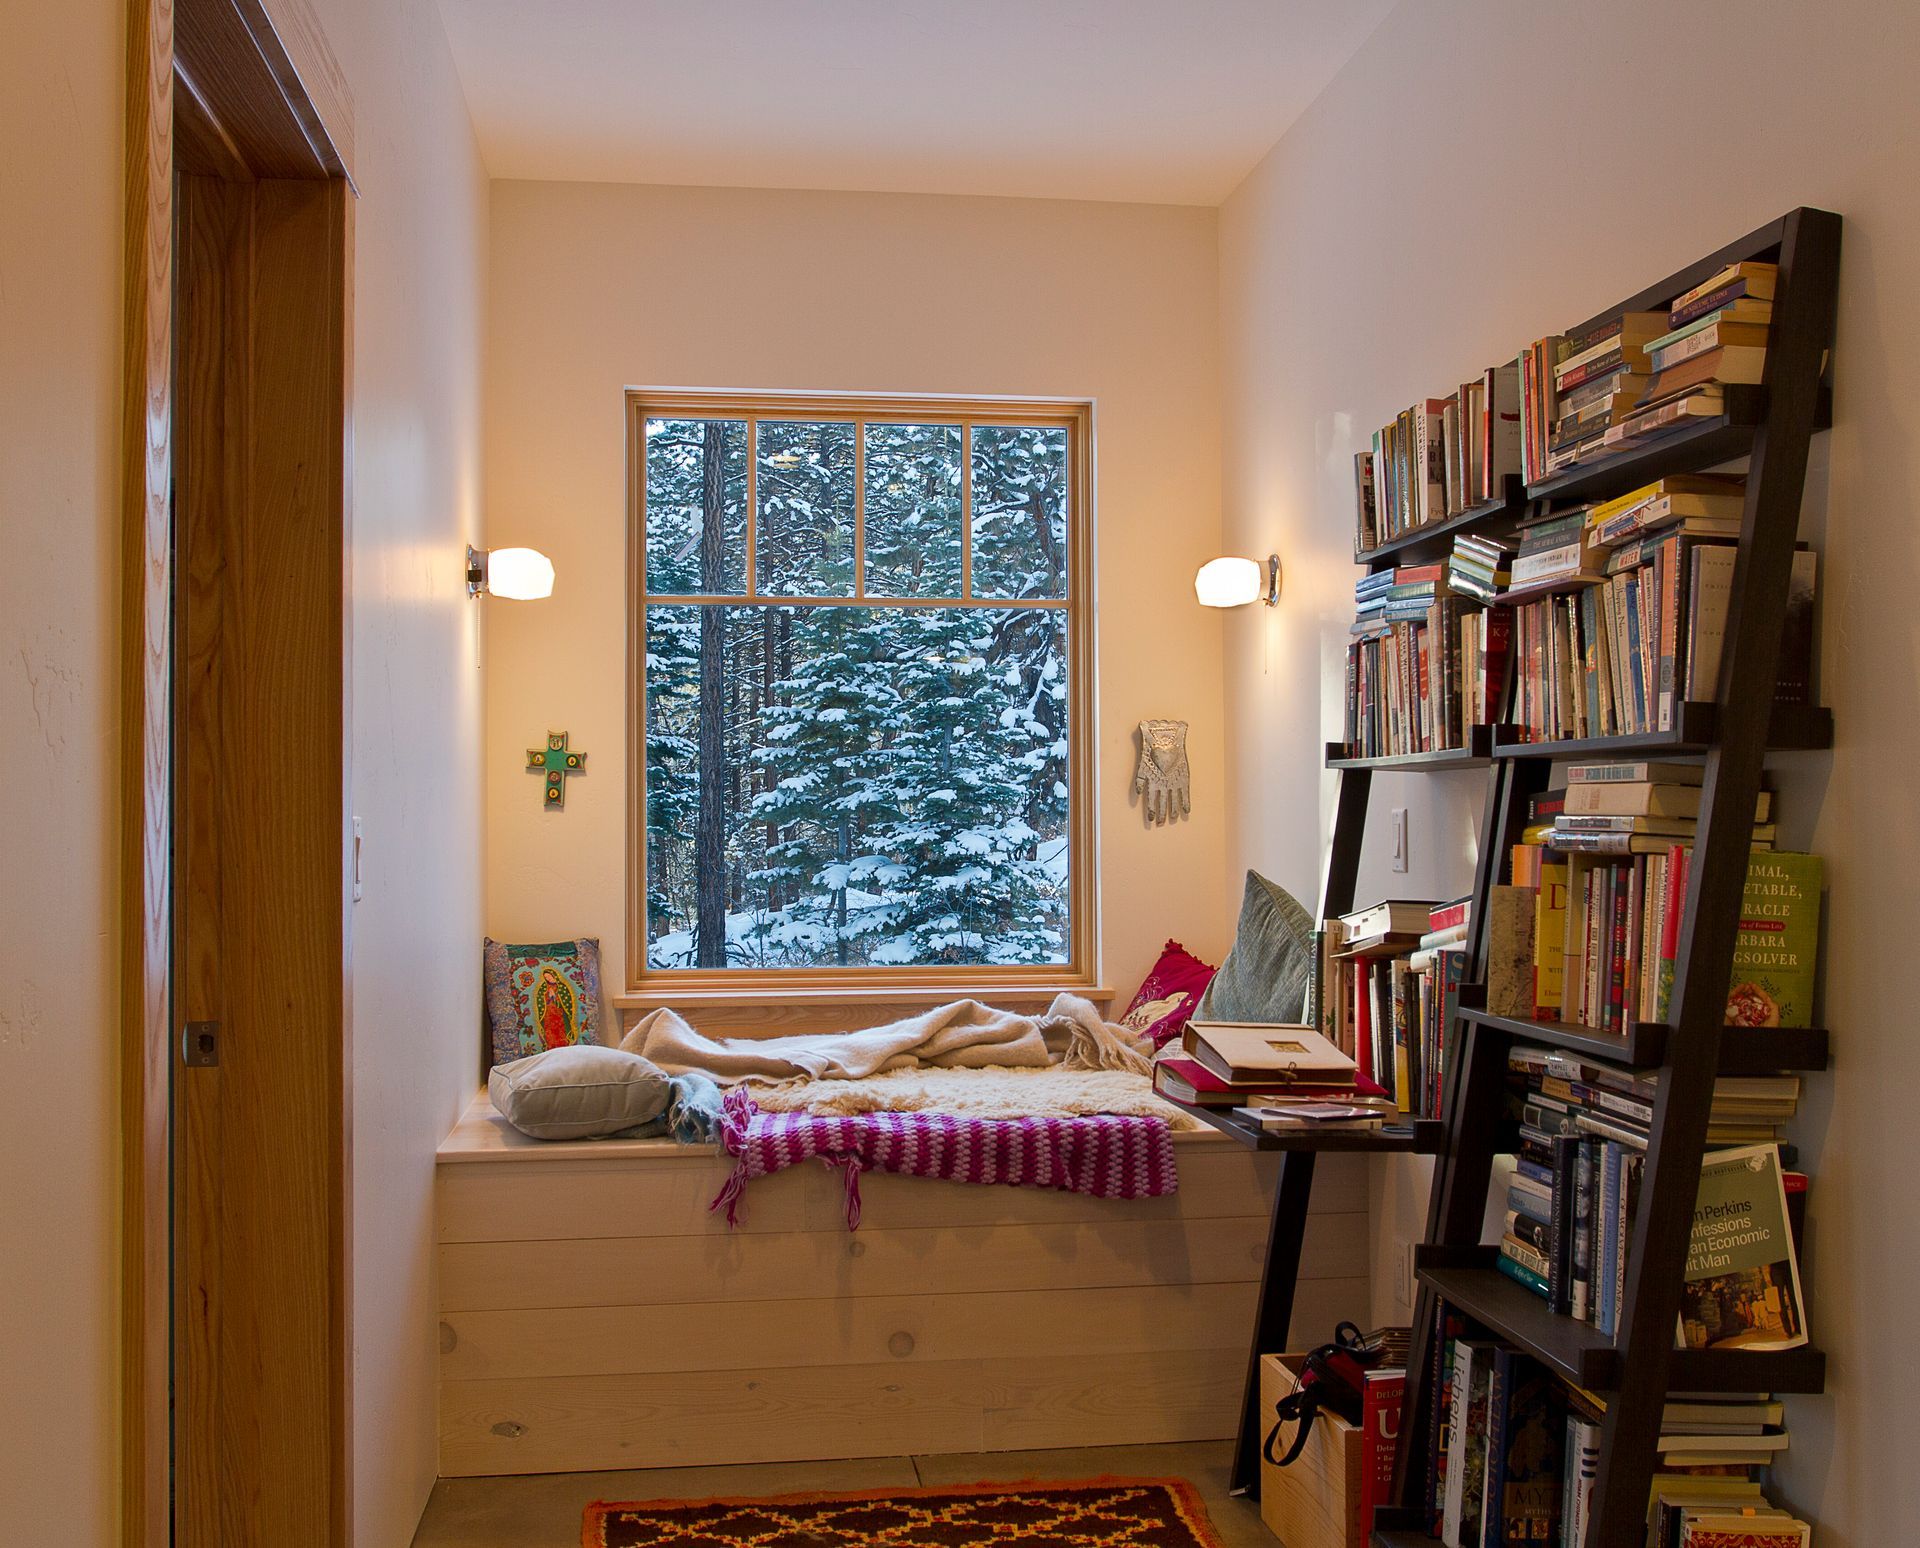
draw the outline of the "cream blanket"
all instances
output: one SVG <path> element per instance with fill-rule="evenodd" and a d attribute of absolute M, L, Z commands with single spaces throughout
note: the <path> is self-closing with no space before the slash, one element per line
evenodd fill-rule
<path fill-rule="evenodd" d="M 956 1001 L 886 1025 L 841 1033 L 717 1039 L 699 1034 L 673 1009 L 656 1010 L 635 1025 L 619 1045 L 674 1075 L 700 1071 L 727 1086 L 740 1082 L 774 1083 L 805 1079 L 856 1080 L 886 1072 L 929 1068 L 1115 1070 L 1146 1078 L 1151 1062 L 1126 1029 L 1105 1023 L 1089 1000 L 1061 993 L 1041 1017 L 1023 1016 L 972 1000 Z"/>

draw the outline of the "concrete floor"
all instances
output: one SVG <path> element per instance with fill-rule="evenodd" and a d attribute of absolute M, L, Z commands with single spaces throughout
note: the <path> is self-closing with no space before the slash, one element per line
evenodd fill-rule
<path fill-rule="evenodd" d="M 413 1542 L 413 1548 L 578 1548 L 584 1507 L 591 1501 L 768 1496 L 796 1492 L 920 1487 L 955 1483 L 1084 1478 L 1105 1475 L 1185 1478 L 1198 1486 L 1224 1548 L 1277 1548 L 1253 1504 L 1227 1495 L 1229 1443 L 1211 1443 L 866 1459 L 849 1461 L 453 1479 L 438 1482 Z"/>

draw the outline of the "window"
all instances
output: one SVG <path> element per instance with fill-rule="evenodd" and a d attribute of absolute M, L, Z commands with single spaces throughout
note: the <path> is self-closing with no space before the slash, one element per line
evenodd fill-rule
<path fill-rule="evenodd" d="M 1084 405 L 630 393 L 633 558 L 629 978 L 636 988 L 672 983 L 942 981 L 950 978 L 1091 983 L 1091 803 L 1084 795 L 1090 743 L 1088 410 Z"/>

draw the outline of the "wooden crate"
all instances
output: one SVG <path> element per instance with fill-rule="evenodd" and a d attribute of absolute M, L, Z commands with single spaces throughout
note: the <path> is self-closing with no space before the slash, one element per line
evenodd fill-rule
<path fill-rule="evenodd" d="M 1287 1548 L 1366 1548 L 1359 1520 L 1363 1451 L 1359 1430 L 1324 1410 L 1312 1421 L 1312 1432 L 1302 1454 L 1286 1467 L 1277 1467 L 1261 1458 L 1261 1509 L 1264 1523 Z M 1301 1354 L 1266 1355 L 1261 1362 L 1261 1417 L 1263 1440 L 1271 1425 L 1275 1404 L 1297 1388 Z M 1291 1444 L 1291 1425 L 1284 1440 Z"/>

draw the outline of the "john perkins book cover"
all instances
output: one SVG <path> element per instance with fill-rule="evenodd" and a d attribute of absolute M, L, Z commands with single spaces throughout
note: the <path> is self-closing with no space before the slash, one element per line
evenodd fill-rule
<path fill-rule="evenodd" d="M 1807 1344 L 1801 1287 L 1787 1215 L 1785 1190 L 1777 1145 L 1767 1144 L 1709 1153 L 1703 1160 L 1686 1265 L 1679 1333 L 1681 1346 L 1696 1349 L 1721 1348 L 1784 1349 Z"/>

